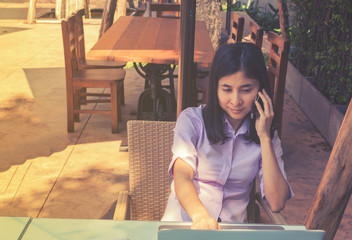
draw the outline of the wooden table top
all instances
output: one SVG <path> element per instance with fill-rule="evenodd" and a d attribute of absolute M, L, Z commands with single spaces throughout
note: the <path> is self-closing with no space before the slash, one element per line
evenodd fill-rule
<path fill-rule="evenodd" d="M 87 54 L 87 59 L 104 60 L 126 61 L 150 63 L 165 64 L 178 64 L 179 56 L 179 47 L 180 19 L 124 16 L 118 19 L 102 36 Z M 204 21 L 196 21 L 195 40 L 195 48 L 194 61 L 200 66 L 210 66 L 214 54 L 214 50 Z"/>

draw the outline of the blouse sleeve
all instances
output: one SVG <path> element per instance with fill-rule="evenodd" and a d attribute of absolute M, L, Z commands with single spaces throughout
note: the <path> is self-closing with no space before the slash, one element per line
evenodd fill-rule
<path fill-rule="evenodd" d="M 190 165 L 194 172 L 196 171 L 197 161 L 197 153 L 196 146 L 199 136 L 199 132 L 197 126 L 199 127 L 200 119 L 196 115 L 191 109 L 187 109 L 182 111 L 177 120 L 176 125 L 174 129 L 174 142 L 172 147 L 172 151 L 173 155 L 172 160 L 169 166 L 169 175 L 173 178 L 173 167 L 175 162 L 177 158 L 180 158 L 188 164 Z"/>
<path fill-rule="evenodd" d="M 288 185 L 290 194 L 288 199 L 291 199 L 294 195 L 293 191 L 287 180 L 287 177 L 284 168 L 284 162 L 282 159 L 283 151 L 281 145 L 281 141 L 278 135 L 277 131 L 275 131 L 274 136 L 272 140 L 274 151 L 276 156 L 277 162 L 282 174 L 286 181 Z M 259 172 L 260 182 L 261 195 L 263 199 L 265 199 L 264 188 L 263 180 L 262 165 L 262 161 L 260 161 L 260 168 Z"/>

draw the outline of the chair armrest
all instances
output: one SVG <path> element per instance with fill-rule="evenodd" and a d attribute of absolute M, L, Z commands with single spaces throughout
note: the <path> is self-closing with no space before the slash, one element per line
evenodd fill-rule
<path fill-rule="evenodd" d="M 130 218 L 129 213 L 130 201 L 130 197 L 128 191 L 120 191 L 118 197 L 117 202 L 113 218 L 113 220 L 126 220 Z"/>
<path fill-rule="evenodd" d="M 286 225 L 287 223 L 283 217 L 280 213 L 276 213 L 272 212 L 270 207 L 268 203 L 262 199 L 261 195 L 260 193 L 256 193 L 256 199 L 262 208 L 265 212 L 270 218 L 273 223 L 275 224 Z"/>

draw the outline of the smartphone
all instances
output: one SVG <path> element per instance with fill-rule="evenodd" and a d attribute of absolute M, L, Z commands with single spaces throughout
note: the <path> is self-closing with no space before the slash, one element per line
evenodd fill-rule
<path fill-rule="evenodd" d="M 259 95 L 257 95 L 254 101 L 255 102 L 258 101 L 261 106 L 261 107 L 264 111 L 264 106 L 262 101 Z M 257 107 L 256 107 L 255 103 L 253 103 L 253 108 L 254 106 L 255 111 L 257 111 Z"/>

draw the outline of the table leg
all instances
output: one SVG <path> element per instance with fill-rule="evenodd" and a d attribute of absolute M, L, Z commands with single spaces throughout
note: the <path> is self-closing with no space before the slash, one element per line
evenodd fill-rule
<path fill-rule="evenodd" d="M 134 66 L 138 74 L 142 76 L 145 80 L 145 89 L 139 98 L 137 119 L 162 120 L 175 120 L 176 104 L 176 100 L 174 91 L 174 87 L 173 78 L 178 76 L 172 75 L 175 68 L 169 65 L 155 64 L 148 64 L 144 66 L 141 64 L 138 65 L 134 62 Z M 171 79 L 170 80 L 170 86 L 160 84 L 162 80 L 167 78 Z M 144 112 L 150 112 L 151 116 L 146 116 Z M 168 92 L 163 88 L 169 89 L 169 92 Z M 166 116 L 162 116 L 166 114 Z"/>

